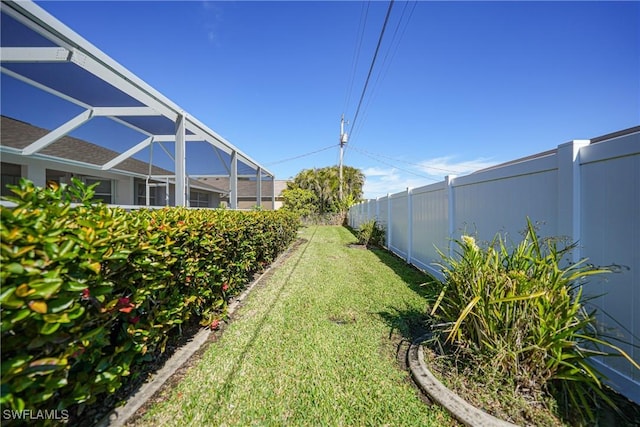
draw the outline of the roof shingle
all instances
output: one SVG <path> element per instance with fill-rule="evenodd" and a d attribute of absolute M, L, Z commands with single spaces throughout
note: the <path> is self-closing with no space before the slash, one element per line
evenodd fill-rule
<path fill-rule="evenodd" d="M 78 138 L 64 136 L 38 152 L 42 154 L 58 158 L 86 163 L 92 165 L 101 166 L 117 156 L 117 152 Z M 50 131 L 10 117 L 1 116 L 0 133 L 0 145 L 21 150 L 50 132 Z M 149 164 L 133 158 L 128 158 L 114 167 L 115 170 L 143 175 L 147 175 L 149 171 Z M 171 171 L 156 166 L 152 167 L 152 175 L 174 175 Z"/>

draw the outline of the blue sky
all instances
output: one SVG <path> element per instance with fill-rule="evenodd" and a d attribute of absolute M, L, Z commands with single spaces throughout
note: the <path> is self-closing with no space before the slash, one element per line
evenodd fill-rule
<path fill-rule="evenodd" d="M 448 174 L 462 175 L 486 166 L 545 151 L 573 139 L 587 139 L 640 124 L 640 2 L 395 2 L 355 128 L 347 126 L 350 137 L 344 163 L 362 169 L 366 174 L 365 197 L 374 197 L 436 182 Z M 42 1 L 40 6 L 276 174 L 277 179 L 290 178 L 303 169 L 337 164 L 340 115 L 352 122 L 389 3 L 384 1 L 310 2 L 246 2 L 160 1 L 128 2 Z M 289 161 L 281 161 L 331 146 L 335 147 Z"/>

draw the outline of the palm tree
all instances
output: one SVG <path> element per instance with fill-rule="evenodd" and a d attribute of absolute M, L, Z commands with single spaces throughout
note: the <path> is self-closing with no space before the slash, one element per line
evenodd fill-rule
<path fill-rule="evenodd" d="M 350 195 L 356 202 L 360 200 L 362 196 L 362 190 L 365 180 L 364 173 L 363 175 L 362 171 L 356 168 L 348 166 L 343 166 L 343 190 L 345 195 L 348 196 Z"/>
<path fill-rule="evenodd" d="M 295 176 L 293 181 L 288 184 L 289 189 L 299 188 L 311 191 L 316 195 L 316 211 L 322 214 L 330 212 L 338 212 L 344 210 L 346 206 L 339 200 L 339 171 L 337 166 L 321 168 L 307 169 L 300 172 Z M 345 166 L 343 169 L 343 186 L 344 200 L 358 201 L 362 195 L 362 187 L 364 183 L 364 176 L 360 170 L 353 167 Z"/>

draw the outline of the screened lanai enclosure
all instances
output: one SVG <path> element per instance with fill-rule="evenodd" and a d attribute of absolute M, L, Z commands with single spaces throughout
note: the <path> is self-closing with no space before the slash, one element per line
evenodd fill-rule
<path fill-rule="evenodd" d="M 3 190 L 6 184 L 24 177 L 43 187 L 48 181 L 63 182 L 75 176 L 89 183 L 99 182 L 96 193 L 110 203 L 128 205 L 218 206 L 221 200 L 226 200 L 230 208 L 238 208 L 238 181 L 251 181 L 257 206 L 261 205 L 264 190 L 270 192 L 271 206 L 275 206 L 274 175 L 246 154 L 33 2 L 2 0 L 1 5 L 1 83 L 2 141 L 1 145 Z"/>

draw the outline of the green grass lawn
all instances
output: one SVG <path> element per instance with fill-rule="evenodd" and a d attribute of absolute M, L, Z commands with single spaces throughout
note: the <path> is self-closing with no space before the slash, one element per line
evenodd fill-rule
<path fill-rule="evenodd" d="M 301 232 L 305 240 L 269 278 L 255 288 L 220 338 L 209 346 L 200 359 L 176 386 L 165 392 L 164 400 L 148 408 L 144 416 L 135 421 L 135 425 L 204 425 L 247 426 L 251 425 L 376 426 L 443 426 L 455 424 L 441 408 L 425 404 L 396 361 L 397 332 L 407 335 L 411 320 L 425 312 L 426 300 L 417 286 L 428 278 L 385 253 L 347 247 L 356 240 L 348 229 L 340 227 L 309 227 Z"/>

